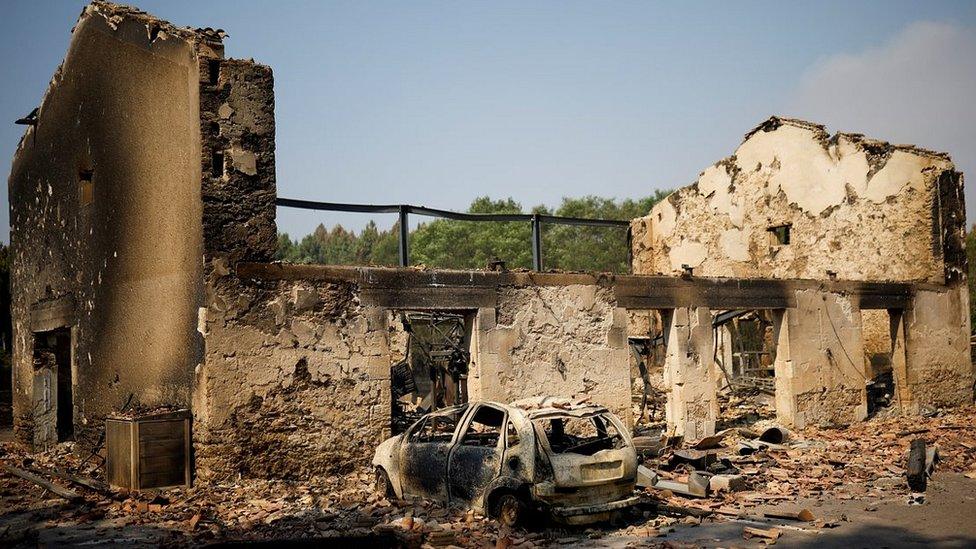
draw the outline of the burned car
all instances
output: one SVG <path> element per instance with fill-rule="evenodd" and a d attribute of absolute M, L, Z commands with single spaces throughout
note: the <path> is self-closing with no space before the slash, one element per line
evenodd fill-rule
<path fill-rule="evenodd" d="M 609 519 L 617 511 L 633 505 L 638 499 L 634 494 L 637 466 L 636 450 L 623 423 L 604 407 L 590 404 L 577 404 L 546 398 L 518 402 L 508 405 L 491 402 L 472 402 L 435 411 L 422 417 L 401 434 L 384 441 L 377 449 L 373 460 L 378 490 L 391 497 L 418 496 L 482 511 L 508 525 L 518 524 L 529 512 L 542 511 L 563 524 L 582 524 Z"/>

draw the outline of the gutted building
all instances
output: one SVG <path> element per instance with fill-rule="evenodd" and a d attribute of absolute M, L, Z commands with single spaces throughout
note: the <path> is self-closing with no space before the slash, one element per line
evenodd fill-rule
<path fill-rule="evenodd" d="M 819 126 L 773 118 L 749 135 L 739 150 L 633 223 L 634 274 L 498 272 L 280 264 L 272 261 L 276 243 L 273 79 L 270 67 L 224 57 L 220 31 L 178 28 L 137 10 L 96 1 L 84 9 L 73 32 L 71 45 L 15 155 L 10 177 L 15 425 L 20 439 L 40 447 L 69 439 L 94 445 L 104 431 L 104 418 L 119 411 L 169 407 L 190 409 L 197 477 L 205 480 L 245 476 L 297 478 L 343 472 L 366 463 L 373 447 L 394 428 L 397 409 L 425 405 L 421 388 L 408 395 L 400 381 L 417 333 L 410 320 L 438 314 L 455 319 L 456 346 L 464 371 L 448 382 L 467 398 L 506 401 L 546 394 L 590 399 L 633 421 L 629 337 L 663 336 L 670 430 L 692 438 L 714 432 L 719 371 L 715 348 L 716 319 L 735 310 L 764 311 L 776 343 L 774 374 L 778 414 L 791 425 L 860 419 L 866 415 L 867 333 L 888 334 L 890 345 L 876 345 L 894 376 L 903 408 L 971 402 L 974 376 L 968 353 L 968 321 L 962 248 L 962 179 L 946 156 L 849 135 L 828 136 Z"/>
<path fill-rule="evenodd" d="M 904 410 L 973 400 L 973 366 L 969 357 L 969 308 L 965 277 L 963 178 L 947 155 L 910 146 L 893 145 L 854 134 L 828 134 L 823 126 L 774 116 L 749 133 L 733 155 L 706 169 L 694 184 L 678 190 L 633 223 L 634 274 L 711 276 L 822 281 L 822 285 L 787 295 L 792 306 L 784 309 L 748 303 L 742 309 L 765 309 L 772 326 L 777 413 L 782 421 L 795 425 L 832 421 L 842 423 L 864 418 L 868 410 L 866 387 L 875 376 L 871 359 L 880 356 L 893 375 L 895 399 Z M 691 415 L 713 422 L 717 379 L 711 331 L 703 327 L 717 311 L 679 310 L 669 317 L 671 329 L 689 335 L 698 360 L 669 352 L 664 374 L 671 391 L 668 416 L 678 423 Z M 829 289 L 834 281 L 861 283 L 894 282 L 910 284 L 912 294 L 903 306 L 886 299 L 876 301 Z"/>

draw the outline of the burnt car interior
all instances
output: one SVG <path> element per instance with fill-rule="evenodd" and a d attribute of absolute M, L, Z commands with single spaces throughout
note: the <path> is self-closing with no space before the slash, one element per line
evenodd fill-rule
<path fill-rule="evenodd" d="M 427 416 L 409 433 L 409 442 L 450 442 L 453 438 L 458 422 L 468 406 L 466 404 L 449 409 L 447 409 L 438 414 Z"/>
<path fill-rule="evenodd" d="M 601 415 L 582 418 L 568 417 L 561 417 L 535 420 L 534 422 L 544 433 L 554 454 L 573 453 L 589 456 L 603 450 L 622 448 L 625 444 L 623 437 L 610 421 Z"/>
<path fill-rule="evenodd" d="M 475 413 L 461 442 L 462 444 L 470 446 L 495 447 L 499 440 L 501 432 L 505 419 L 505 414 L 502 410 L 489 406 L 481 406 Z"/>

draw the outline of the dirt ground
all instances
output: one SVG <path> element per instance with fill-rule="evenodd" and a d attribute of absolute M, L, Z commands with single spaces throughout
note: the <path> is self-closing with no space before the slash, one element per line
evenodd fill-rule
<path fill-rule="evenodd" d="M 683 497 L 667 491 L 646 489 L 643 503 L 612 525 L 570 529 L 535 523 L 526 529 L 507 530 L 485 517 L 420 501 L 389 501 L 373 493 L 370 471 L 364 469 L 344 478 L 312 478 L 307 483 L 249 480 L 153 493 L 128 493 L 117 490 L 97 490 L 56 479 L 56 483 L 79 494 L 74 503 L 0 469 L 0 546 L 88 546 L 92 545 L 167 546 L 291 544 L 324 547 L 415 547 L 426 546 L 501 547 L 573 546 L 586 547 L 758 547 L 772 543 L 787 547 L 826 546 L 849 547 L 976 547 L 976 410 L 970 407 L 916 417 L 877 418 L 844 428 L 807 429 L 794 434 L 791 445 L 740 457 L 736 450 L 741 436 L 732 428 L 715 452 L 729 460 L 746 480 L 745 490 L 702 498 Z M 101 471 L 88 464 L 81 467 L 70 442 L 44 453 L 30 455 L 13 442 L 0 442 L 0 459 L 3 465 L 42 471 L 60 469 L 98 479 Z M 920 504 L 912 504 L 904 475 L 908 444 L 917 436 L 939 446 L 941 459 Z M 805 509 L 815 517 L 807 522 L 764 518 L 764 511 Z M 748 536 L 746 529 L 775 530 L 776 540 Z M 649 457 L 645 464 L 656 469 L 671 458 L 667 450 L 661 457 Z M 661 474 L 678 482 L 687 477 L 681 466 Z"/>

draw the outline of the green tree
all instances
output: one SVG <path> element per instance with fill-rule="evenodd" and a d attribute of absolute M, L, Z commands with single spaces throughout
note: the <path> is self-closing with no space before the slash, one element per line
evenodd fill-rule
<path fill-rule="evenodd" d="M 508 266 L 529 268 L 531 264 L 531 228 L 527 222 L 479 222 L 438 219 L 434 221 L 421 224 L 410 236 L 410 248 L 411 262 L 439 268 L 484 268 L 488 262 L 496 257 L 506 261 Z M 486 196 L 476 198 L 468 209 L 468 213 L 488 214 L 523 213 L 522 205 L 510 198 L 502 200 L 492 200 Z"/>
<path fill-rule="evenodd" d="M 621 228 L 604 228 L 550 224 L 543 227 L 543 268 L 553 268 L 571 271 L 589 270 L 598 271 L 625 272 L 629 269 L 629 253 L 626 230 Z M 568 217 L 621 220 L 627 221 L 647 214 L 655 203 L 667 196 L 667 192 L 657 191 L 654 195 L 636 200 L 626 199 L 622 201 L 594 196 L 587 196 L 579 198 L 564 198 L 555 215 Z"/>
<path fill-rule="evenodd" d="M 532 268 L 531 227 L 528 222 L 480 222 L 437 219 L 421 223 L 409 236 L 411 264 L 442 268 L 483 268 L 494 258 L 504 260 L 509 268 Z M 312 233 L 297 241 L 283 233 L 279 235 L 276 258 L 287 262 L 362 265 L 397 265 L 399 224 L 383 232 L 371 220 L 357 235 L 338 225 L 329 230 L 320 224 Z M 626 230 L 622 228 L 601 228 L 543 224 L 543 249 L 544 267 L 568 270 L 595 270 L 625 272 L 629 269 Z M 554 212 L 542 205 L 532 208 L 531 212 L 572 217 L 627 220 L 647 214 L 653 205 L 669 193 L 658 190 L 654 195 L 636 200 L 628 199 L 620 201 L 593 196 L 578 198 L 565 198 Z M 511 198 L 495 200 L 485 196 L 474 199 L 467 211 L 476 214 L 525 213 L 522 205 Z"/>

